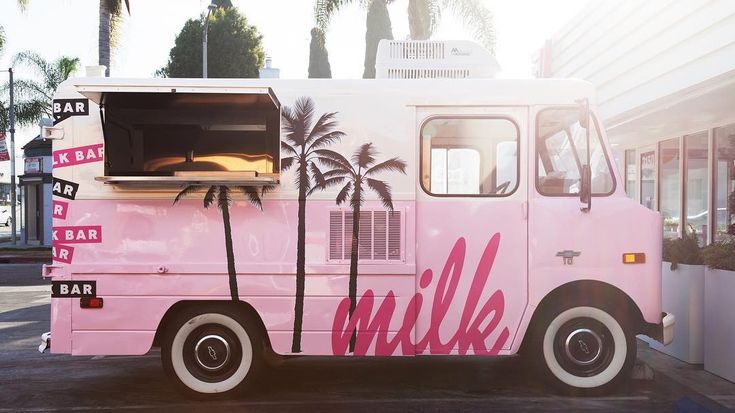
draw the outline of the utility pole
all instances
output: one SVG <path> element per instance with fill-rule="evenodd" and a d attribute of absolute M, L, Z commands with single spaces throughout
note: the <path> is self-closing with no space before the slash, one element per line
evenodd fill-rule
<path fill-rule="evenodd" d="M 14 96 L 14 88 L 13 69 L 9 67 L 9 83 L 10 91 L 9 95 L 10 101 L 9 115 L 10 135 L 10 157 L 11 179 L 11 232 L 12 230 L 11 240 L 13 245 L 17 245 L 16 224 L 17 226 L 16 217 L 17 200 L 16 197 L 16 181 L 15 158 L 14 136 L 15 132 L 15 119 Z"/>
<path fill-rule="evenodd" d="M 213 3 L 208 5 L 208 11 L 204 21 L 203 34 L 203 78 L 207 79 L 208 75 L 208 53 L 207 49 L 208 45 L 208 33 L 209 19 L 211 12 L 218 7 Z"/>

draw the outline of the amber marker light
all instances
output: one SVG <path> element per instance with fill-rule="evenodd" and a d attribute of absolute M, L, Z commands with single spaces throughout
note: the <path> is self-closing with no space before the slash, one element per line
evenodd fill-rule
<path fill-rule="evenodd" d="M 640 264 L 645 263 L 645 253 L 624 253 L 623 256 L 623 263 L 626 264 Z"/>

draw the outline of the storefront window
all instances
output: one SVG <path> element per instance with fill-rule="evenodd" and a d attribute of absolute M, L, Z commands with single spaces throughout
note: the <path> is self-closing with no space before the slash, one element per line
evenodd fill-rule
<path fill-rule="evenodd" d="M 685 230 L 690 234 L 695 234 L 699 240 L 700 245 L 705 245 L 708 235 L 708 183 L 709 179 L 708 166 L 708 138 L 707 131 L 693 135 L 685 136 L 686 161 L 686 226 Z"/>
<path fill-rule="evenodd" d="M 675 138 L 660 142 L 659 151 L 660 157 L 659 161 L 660 167 L 659 206 L 659 210 L 663 217 L 664 221 L 664 237 L 674 238 L 678 236 L 680 224 L 680 202 L 681 198 L 680 189 L 680 170 L 679 163 L 680 159 L 679 142 L 679 138 Z"/>
<path fill-rule="evenodd" d="M 636 199 L 636 150 L 626 150 L 624 155 L 625 161 L 625 168 L 624 168 L 626 187 L 625 186 L 627 196 L 632 199 Z"/>
<path fill-rule="evenodd" d="M 654 209 L 655 187 L 655 151 L 649 151 L 641 154 L 640 157 L 641 172 L 640 191 L 641 196 L 640 200 L 641 204 L 650 209 Z"/>
<path fill-rule="evenodd" d="M 715 195 L 715 206 L 716 210 L 715 217 L 715 236 L 716 240 L 722 240 L 731 237 L 735 237 L 735 124 L 715 129 L 714 135 L 715 139 Z"/>

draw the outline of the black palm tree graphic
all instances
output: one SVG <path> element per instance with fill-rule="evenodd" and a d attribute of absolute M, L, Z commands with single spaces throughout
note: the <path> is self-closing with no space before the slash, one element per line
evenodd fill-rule
<path fill-rule="evenodd" d="M 232 202 L 231 189 L 223 185 L 214 185 L 209 187 L 204 197 L 203 202 L 204 207 L 208 208 L 214 204 L 215 200 L 223 216 L 225 241 L 227 260 L 229 284 L 232 301 L 239 301 L 239 295 L 236 275 L 230 216 L 230 206 Z M 241 186 L 236 188 L 241 191 L 252 205 L 262 211 L 262 205 L 261 196 L 274 188 L 271 186 L 263 186 L 259 194 L 257 189 L 253 187 Z M 189 195 L 205 188 L 204 186 L 196 185 L 189 185 L 180 192 L 176 197 L 173 203 L 177 204 L 180 200 Z"/>
<path fill-rule="evenodd" d="M 350 320 L 356 305 L 360 211 L 365 199 L 365 193 L 368 188 L 375 192 L 385 208 L 392 212 L 393 207 L 391 187 L 387 182 L 373 178 L 377 173 L 394 171 L 405 174 L 407 163 L 396 156 L 381 163 L 376 163 L 377 152 L 372 143 L 365 143 L 353 153 L 350 163 L 343 155 L 336 152 L 324 149 L 316 150 L 320 163 L 332 169 L 323 174 L 322 182 L 326 186 L 344 184 L 336 198 L 337 206 L 346 203 L 349 197 L 349 204 L 353 212 L 349 288 L 349 297 L 350 301 L 349 314 Z M 353 353 L 356 340 L 356 332 L 353 332 L 348 350 Z"/>
<path fill-rule="evenodd" d="M 328 187 L 332 182 L 325 178 L 315 162 L 317 158 L 315 151 L 338 141 L 344 136 L 343 132 L 335 130 L 337 123 L 335 119 L 336 113 L 323 113 L 312 127 L 315 108 L 313 100 L 307 97 L 303 97 L 296 100 L 293 108 L 283 107 L 283 130 L 285 134 L 285 141 L 281 141 L 281 149 L 286 155 L 281 161 L 281 170 L 285 171 L 296 165 L 296 172 L 295 184 L 299 190 L 298 205 L 297 269 L 292 349 L 293 353 L 301 352 L 301 340 L 305 286 L 305 226 L 306 198 L 316 190 Z"/>

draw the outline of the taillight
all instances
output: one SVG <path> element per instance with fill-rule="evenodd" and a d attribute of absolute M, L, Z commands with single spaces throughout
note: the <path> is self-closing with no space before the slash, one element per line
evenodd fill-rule
<path fill-rule="evenodd" d="M 83 308 L 97 309 L 103 307 L 103 298 L 99 297 L 82 297 L 80 300 L 80 307 Z"/>

